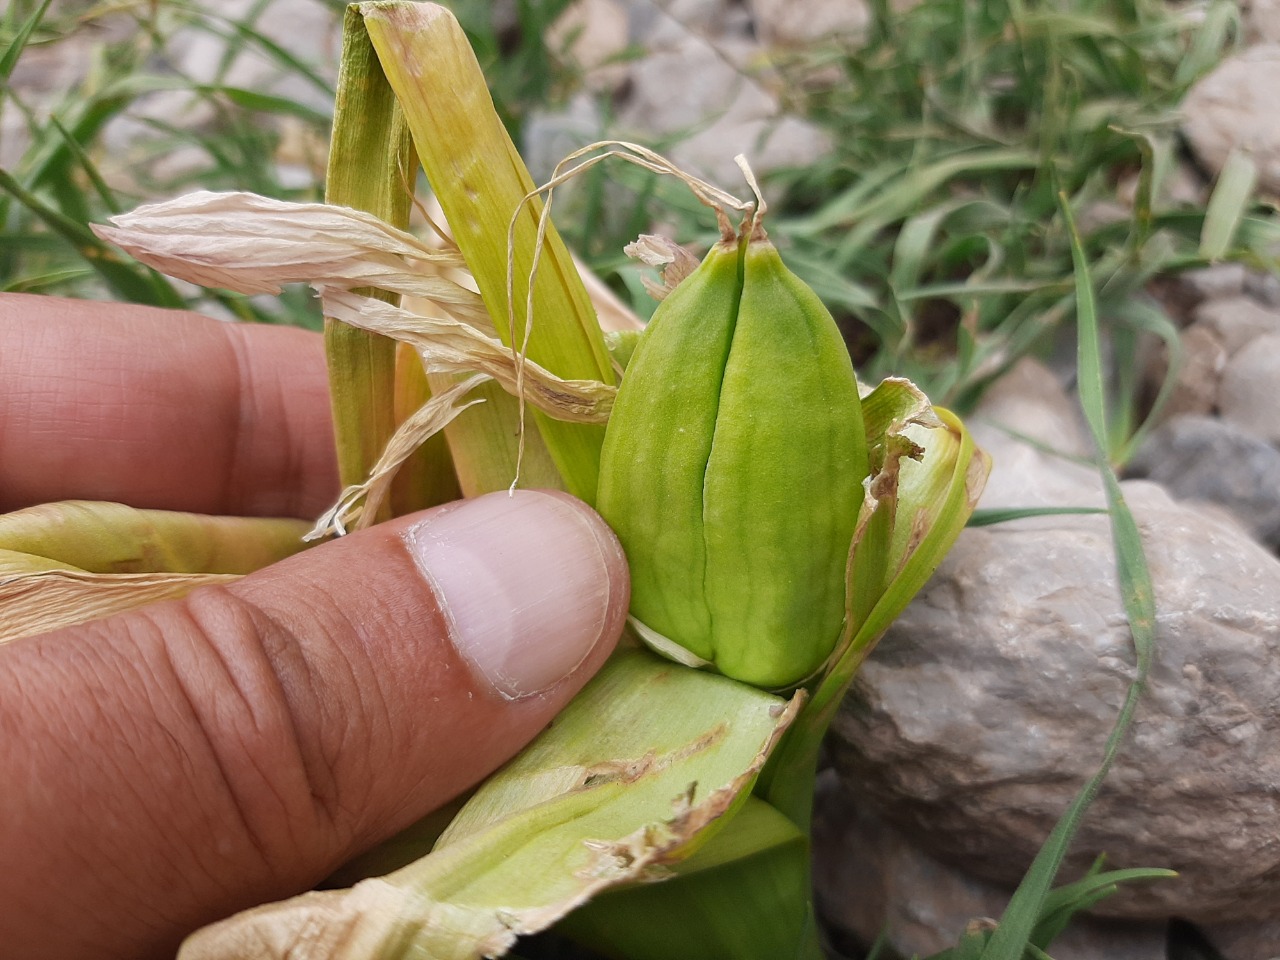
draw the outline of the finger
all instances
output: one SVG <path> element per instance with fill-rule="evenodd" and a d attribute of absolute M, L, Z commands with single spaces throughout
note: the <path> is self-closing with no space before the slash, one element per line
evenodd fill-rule
<path fill-rule="evenodd" d="M 219 322 L 192 314 L 125 305 L 8 294 L 0 296 L 0 512 L 63 498 L 113 500 L 141 507 L 236 515 L 314 517 L 332 503 L 338 487 L 322 340 L 317 334 L 292 328 Z"/>
<path fill-rule="evenodd" d="M 349 858 L 408 825 L 482 778 L 542 729 L 606 658 L 621 631 L 629 599 L 625 560 L 614 536 L 592 511 L 563 493 L 494 494 L 375 527 L 284 561 L 225 588 L 210 588 L 120 617 L 15 642 L 0 649 L 0 722 L 5 748 L 0 763 L 0 941 L 14 957 L 168 957 L 186 931 L 234 911 L 309 888 Z"/>

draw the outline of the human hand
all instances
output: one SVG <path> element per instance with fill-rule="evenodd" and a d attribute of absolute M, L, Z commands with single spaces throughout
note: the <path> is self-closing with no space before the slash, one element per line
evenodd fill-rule
<path fill-rule="evenodd" d="M 497 494 L 404 517 L 299 554 L 224 587 L 203 588 L 183 599 L 0 645 L 0 945 L 15 959 L 168 957 L 190 929 L 242 908 L 308 889 L 345 861 L 412 823 L 484 777 L 536 735 L 605 661 L 622 628 L 628 604 L 626 564 L 615 537 L 591 510 L 564 494 Z M 0 295 L 0 512 L 65 498 L 118 500 L 136 506 L 221 514 L 315 516 L 338 492 L 321 338 L 295 329 L 230 324 L 144 308 Z"/>

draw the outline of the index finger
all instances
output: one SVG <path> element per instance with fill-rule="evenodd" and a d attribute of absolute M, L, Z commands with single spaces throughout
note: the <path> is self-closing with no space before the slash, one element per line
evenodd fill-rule
<path fill-rule="evenodd" d="M 250 516 L 317 516 L 339 492 L 322 337 L 296 328 L 219 322 L 193 313 L 20 294 L 0 294 L 0 512 L 63 499 L 113 500 L 140 507 Z"/>

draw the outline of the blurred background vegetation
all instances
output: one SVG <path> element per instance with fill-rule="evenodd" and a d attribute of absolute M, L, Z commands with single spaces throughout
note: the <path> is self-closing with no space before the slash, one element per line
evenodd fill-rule
<path fill-rule="evenodd" d="M 892 373 L 913 377 L 937 399 L 965 409 L 1021 355 L 1050 354 L 1074 307 L 1069 243 L 1056 200 L 1065 193 L 1080 225 L 1113 360 L 1113 453 L 1122 460 L 1151 401 L 1130 371 L 1145 337 L 1177 349 L 1176 328 L 1153 291 L 1153 281 L 1224 258 L 1274 272 L 1279 235 L 1272 206 L 1255 196 L 1252 162 L 1238 157 L 1213 184 L 1190 164 L 1178 136 L 1178 106 L 1188 87 L 1238 42 L 1239 16 L 1235 3 L 1168 4 L 1151 0 L 930 0 L 911 7 L 874 0 L 867 35 L 856 45 L 835 41 L 769 53 L 758 69 L 789 110 L 827 131 L 832 148 L 806 167 L 770 173 L 771 230 L 794 269 L 812 284 L 836 314 L 867 380 Z M 249 319 L 319 326 L 316 302 L 301 288 L 277 298 L 247 298 L 175 284 L 123 258 L 94 238 L 85 225 L 142 202 L 196 189 L 241 189 L 298 201 L 320 199 L 333 88 L 333 61 L 302 59 L 259 29 L 272 0 L 257 0 L 235 18 L 188 0 L 10 0 L 0 19 L 0 220 L 0 288 L 183 306 Z M 596 167 L 558 202 L 560 228 L 596 271 L 644 315 L 653 308 L 622 245 L 656 224 L 682 242 L 707 242 L 713 224 L 678 185 L 621 165 Z M 490 80 L 498 109 L 517 143 L 525 143 L 530 117 L 564 104 L 584 87 L 579 70 L 547 38 L 568 0 L 453 1 Z M 248 55 L 267 62 L 288 81 L 270 91 L 237 83 L 236 63 Z M 195 73 L 180 54 L 198 43 L 214 43 L 217 54 Z M 339 0 L 316 0 L 339 23 Z M 633 48 L 616 58 L 624 63 L 645 53 Z"/>

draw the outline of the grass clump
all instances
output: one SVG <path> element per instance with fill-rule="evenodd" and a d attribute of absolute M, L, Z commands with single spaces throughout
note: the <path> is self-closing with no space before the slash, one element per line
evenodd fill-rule
<path fill-rule="evenodd" d="M 194 189 L 249 189 L 269 196 L 300 200 L 321 199 L 324 150 L 332 114 L 333 86 L 321 71 L 276 43 L 255 26 L 269 2 L 260 0 L 239 17 L 228 17 L 207 6 L 183 0 L 95 5 L 14 0 L 0 16 L 0 103 L 7 115 L 4 161 L 0 174 L 0 289 L 121 300 L 167 307 L 190 306 L 252 320 L 319 327 L 319 311 L 303 290 L 288 290 L 282 298 L 251 299 L 179 286 L 121 257 L 91 234 L 86 226 L 145 201 Z M 265 61 L 306 94 L 284 98 L 230 82 L 233 64 L 244 54 Z M 181 44 L 215 39 L 223 51 L 210 73 L 199 78 L 184 70 L 177 52 Z M 65 89 L 41 90 L 42 75 L 68 73 Z M 317 2 L 317 14 L 340 5 Z"/>
<path fill-rule="evenodd" d="M 1220 179 L 1227 202 L 1205 208 L 1205 187 L 1179 163 L 1178 108 L 1188 88 L 1229 50 L 1238 31 L 1237 7 L 1225 1 L 1185 7 L 1137 0 L 1082 0 L 1057 4 L 1002 0 L 935 0 L 899 13 L 880 0 L 869 36 L 860 50 L 829 48 L 778 59 L 777 66 L 796 105 L 833 134 L 834 150 L 812 167 L 775 178 L 792 214 L 775 228 L 790 241 L 797 269 L 854 323 L 850 334 L 871 378 L 890 371 L 914 378 L 934 397 L 965 409 L 1020 356 L 1046 348 L 1059 323 L 1073 315 L 1071 239 L 1057 199 L 1061 192 L 1079 225 L 1085 260 L 1098 289 L 1098 311 L 1123 369 L 1141 330 L 1174 341 L 1173 326 L 1144 291 L 1151 278 L 1225 258 L 1275 270 L 1262 238 L 1275 231 L 1272 221 L 1254 216 L 1246 169 Z M 1120 383 L 1112 434 L 1125 438 L 1134 428 L 1135 383 Z"/>

